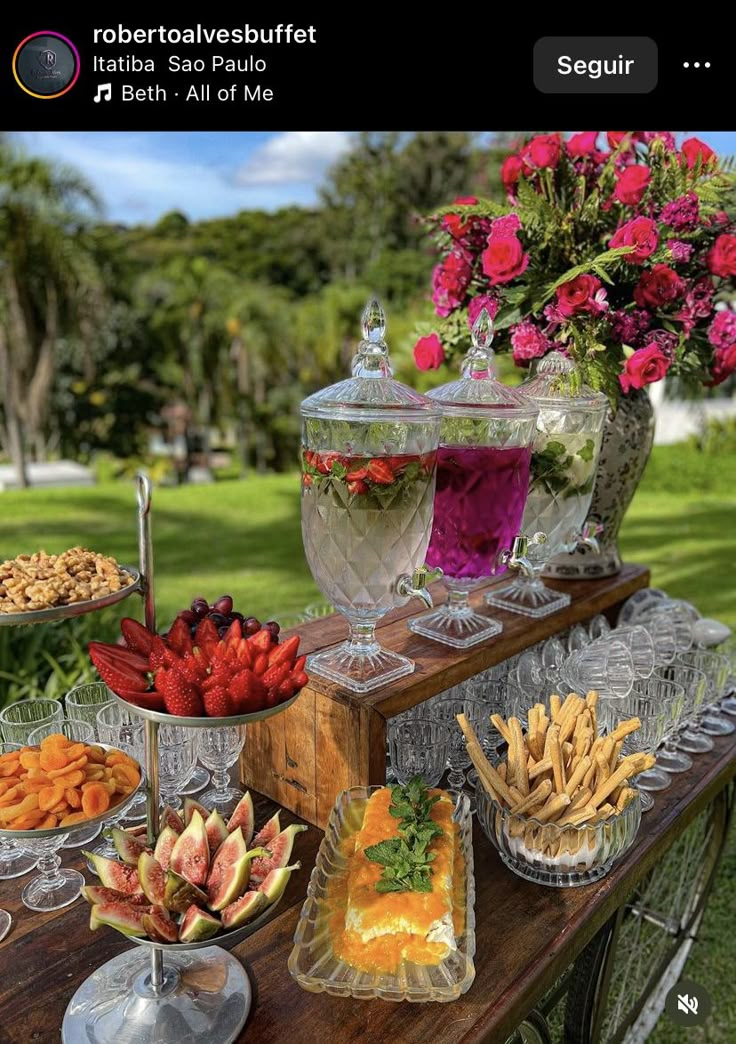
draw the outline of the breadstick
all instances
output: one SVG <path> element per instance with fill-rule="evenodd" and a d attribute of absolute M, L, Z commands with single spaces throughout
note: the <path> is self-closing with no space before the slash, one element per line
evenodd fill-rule
<path fill-rule="evenodd" d="M 537 762 L 529 771 L 528 775 L 530 783 L 545 773 L 552 770 L 553 767 L 551 758 L 547 757 Z"/>
<path fill-rule="evenodd" d="M 551 723 L 555 723 L 561 709 L 561 703 L 560 696 L 556 694 L 550 695 L 550 717 Z"/>
<path fill-rule="evenodd" d="M 613 772 L 617 766 L 623 744 L 623 740 L 618 740 L 614 745 L 612 753 L 609 762 L 609 771 Z"/>
<path fill-rule="evenodd" d="M 576 794 L 572 795 L 571 805 L 570 806 L 569 811 L 579 808 L 589 803 L 589 801 L 592 796 L 592 790 L 588 787 L 583 787 L 578 790 Z"/>
<path fill-rule="evenodd" d="M 519 719 L 515 716 L 508 719 L 508 726 L 511 736 L 511 745 L 509 751 L 509 762 L 512 769 L 513 781 L 518 790 L 525 796 L 529 794 L 529 782 L 526 761 L 526 754 L 523 735 Z"/>
<path fill-rule="evenodd" d="M 497 771 L 504 782 L 506 782 L 507 772 L 507 764 L 505 760 L 498 765 Z"/>
<path fill-rule="evenodd" d="M 551 795 L 540 811 L 534 816 L 540 823 L 545 823 L 555 819 L 561 812 L 569 806 L 570 802 L 570 797 L 565 792 Z"/>
<path fill-rule="evenodd" d="M 623 812 L 624 810 L 630 802 L 636 796 L 636 792 L 633 788 L 627 787 L 623 787 L 616 803 L 616 808 L 619 813 Z"/>
<path fill-rule="evenodd" d="M 564 793 L 566 781 L 559 740 L 560 730 L 559 725 L 552 725 L 548 731 L 549 743 L 549 753 L 552 763 L 555 789 L 558 794 Z"/>
<path fill-rule="evenodd" d="M 567 742 L 573 737 L 579 716 L 579 708 L 585 704 L 578 696 L 576 700 L 580 702 L 575 704 L 561 723 L 561 742 Z"/>
<path fill-rule="evenodd" d="M 596 780 L 596 789 L 600 788 L 610 775 L 609 760 L 605 755 L 604 750 L 599 750 L 596 754 L 596 758 L 595 758 L 597 767 Z"/>
<path fill-rule="evenodd" d="M 458 714 L 457 719 L 465 737 L 467 753 L 487 790 L 496 798 L 501 798 L 510 808 L 515 802 L 514 797 L 506 783 L 488 760 L 483 752 L 474 730 L 464 714 Z"/>
<path fill-rule="evenodd" d="M 501 735 L 504 741 L 510 746 L 511 740 L 510 733 L 506 723 L 500 715 L 496 714 L 492 714 L 490 719 L 492 724 Z"/>
<path fill-rule="evenodd" d="M 597 691 L 591 689 L 586 696 L 586 708 L 590 711 L 593 734 L 596 735 L 598 730 L 597 713 L 597 706 L 599 695 Z"/>
<path fill-rule="evenodd" d="M 621 741 L 628 735 L 638 730 L 641 726 L 641 721 L 637 716 L 628 720 L 620 722 L 611 734 L 611 738 L 616 742 Z"/>
<path fill-rule="evenodd" d="M 512 808 L 512 813 L 521 815 L 536 806 L 543 804 L 551 794 L 552 788 L 552 783 L 548 780 L 544 780 L 535 788 L 516 807 Z"/>
<path fill-rule="evenodd" d="M 556 822 L 558 826 L 572 825 L 577 826 L 589 821 L 596 815 L 597 810 L 590 805 L 585 805 L 574 810 L 568 809 L 567 813 Z"/>
<path fill-rule="evenodd" d="M 582 758 L 572 772 L 564 788 L 566 793 L 572 797 L 575 791 L 582 782 L 591 764 L 589 757 Z"/>
<path fill-rule="evenodd" d="M 583 787 L 593 788 L 593 783 L 597 770 L 597 762 L 591 751 L 588 755 L 587 755 L 591 762 L 590 766 L 582 782 Z"/>
<path fill-rule="evenodd" d="M 623 760 L 613 773 L 600 784 L 594 793 L 590 803 L 595 807 L 600 807 L 619 785 L 636 772 L 641 771 L 637 766 L 636 755 L 632 755 Z M 601 758 L 607 771 L 608 766 L 605 759 Z"/>

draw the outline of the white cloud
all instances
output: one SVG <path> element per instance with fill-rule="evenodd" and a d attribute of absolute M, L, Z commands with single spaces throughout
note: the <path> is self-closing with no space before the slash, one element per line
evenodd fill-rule
<path fill-rule="evenodd" d="M 255 149 L 234 176 L 238 185 L 269 185 L 296 183 L 320 180 L 330 166 L 348 150 L 351 136 L 345 132 L 288 131 L 274 136 Z"/>

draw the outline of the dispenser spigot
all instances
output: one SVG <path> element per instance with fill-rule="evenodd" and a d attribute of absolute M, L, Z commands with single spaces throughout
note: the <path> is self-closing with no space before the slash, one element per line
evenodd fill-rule
<path fill-rule="evenodd" d="M 404 574 L 397 580 L 396 589 L 400 596 L 407 598 L 416 597 L 423 601 L 427 608 L 433 608 L 433 601 L 427 586 L 432 582 L 441 578 L 444 572 L 440 569 L 429 569 L 425 564 L 416 569 L 412 575 Z"/>
<path fill-rule="evenodd" d="M 577 539 L 578 545 L 590 548 L 593 553 L 600 554 L 600 544 L 598 538 L 604 530 L 604 527 L 601 520 L 598 516 L 590 515 L 586 520 L 582 527 Z"/>
<path fill-rule="evenodd" d="M 504 549 L 499 555 L 499 562 L 507 568 L 518 572 L 526 578 L 532 578 L 535 573 L 535 568 L 528 556 L 529 545 L 541 545 L 547 543 L 547 535 L 542 532 L 537 532 L 530 538 L 521 534 L 515 536 L 511 548 Z"/>

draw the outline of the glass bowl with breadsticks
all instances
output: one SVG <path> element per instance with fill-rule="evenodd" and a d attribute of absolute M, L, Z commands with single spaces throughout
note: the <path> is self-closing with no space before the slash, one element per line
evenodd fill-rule
<path fill-rule="evenodd" d="M 525 732 L 518 717 L 503 718 L 495 713 L 490 719 L 507 746 L 507 752 L 491 764 L 464 714 L 457 717 L 466 740 L 467 750 L 478 773 L 477 808 L 479 822 L 506 865 L 522 878 L 553 887 L 573 887 L 591 883 L 603 877 L 634 841 L 641 819 L 640 795 L 633 783 L 635 776 L 653 767 L 655 756 L 646 753 L 622 754 L 624 739 L 640 727 L 637 717 L 621 722 L 607 735 L 599 732 L 596 692 L 589 692 L 585 698 L 571 693 L 564 700 L 552 694 L 548 705 L 539 702 L 528 710 L 528 726 Z"/>

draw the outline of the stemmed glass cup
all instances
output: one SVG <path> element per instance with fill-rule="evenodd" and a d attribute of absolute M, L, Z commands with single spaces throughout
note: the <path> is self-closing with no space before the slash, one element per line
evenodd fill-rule
<path fill-rule="evenodd" d="M 99 741 L 124 751 L 136 759 L 143 766 L 144 757 L 143 719 L 134 715 L 118 701 L 112 701 L 98 708 L 97 719 L 97 730 Z M 131 818 L 129 806 L 115 810 L 105 821 L 103 835 L 106 839 L 92 850 L 94 854 L 111 859 L 117 858 L 117 852 L 111 840 L 107 838 L 107 832 L 116 826 L 125 818 Z M 96 873 L 94 865 L 89 859 L 87 864 L 91 872 Z"/>
<path fill-rule="evenodd" d="M 64 698 L 64 703 L 66 714 L 69 719 L 85 721 L 91 725 L 96 735 L 97 725 L 97 714 L 101 706 L 114 700 L 110 689 L 102 682 L 81 684 L 71 689 Z"/>
<path fill-rule="evenodd" d="M 27 744 L 30 733 L 37 727 L 52 722 L 61 722 L 64 717 L 64 709 L 60 701 L 48 698 L 29 699 L 13 703 L 3 709 L 0 713 L 0 729 L 6 742 L 16 743 L 23 745 Z"/>
<path fill-rule="evenodd" d="M 243 748 L 246 737 L 246 725 L 224 727 L 189 730 L 198 733 L 198 758 L 212 773 L 213 788 L 207 791 L 201 798 L 202 803 L 210 810 L 216 810 L 227 819 L 243 796 L 243 791 L 230 785 L 229 768 L 236 763 Z"/>
<path fill-rule="evenodd" d="M 609 639 L 600 639 L 591 643 L 586 647 L 570 655 L 562 666 L 561 675 L 563 680 L 573 687 L 574 691 L 586 693 L 592 690 L 598 691 L 601 696 L 624 698 L 630 693 L 635 675 L 631 652 L 623 642 Z"/>
<path fill-rule="evenodd" d="M 650 677 L 655 667 L 655 648 L 653 640 L 647 629 L 642 626 L 633 625 L 625 627 L 616 628 L 614 635 L 615 640 L 623 642 L 631 653 L 635 675 L 638 679 Z"/>
<path fill-rule="evenodd" d="M 450 771 L 446 780 L 451 788 L 458 791 L 462 789 L 466 781 L 465 773 L 472 763 L 467 751 L 464 738 L 456 719 L 458 714 L 465 712 L 465 701 L 458 686 L 448 691 L 435 704 L 432 709 L 433 716 L 447 726 L 450 732 L 450 745 L 448 759 Z"/>
<path fill-rule="evenodd" d="M 17 843 L 11 839 L 2 837 L 0 841 L 0 880 L 4 880 L 18 877 L 27 873 L 35 867 L 37 860 L 35 856 L 27 852 Z M 5 755 L 20 750 L 22 744 L 0 742 L 0 755 Z"/>
<path fill-rule="evenodd" d="M 727 735 L 736 731 L 736 726 L 720 709 L 720 702 L 725 693 L 729 675 L 730 665 L 727 657 L 719 653 L 706 649 L 694 648 L 687 653 L 679 657 L 680 661 L 703 671 L 707 680 L 706 694 L 704 700 L 699 724 L 702 731 L 709 735 Z"/>
<path fill-rule="evenodd" d="M 681 684 L 685 690 L 684 707 L 680 722 L 676 745 L 679 751 L 691 754 L 705 753 L 713 749 L 713 740 L 698 730 L 698 718 L 705 698 L 707 687 L 707 678 L 703 672 L 687 664 L 680 662 L 679 655 L 672 664 L 655 670 L 657 675 Z M 669 765 L 665 762 L 663 767 L 669 771 Z"/>
<path fill-rule="evenodd" d="M 403 786 L 415 775 L 420 775 L 427 787 L 436 787 L 444 774 L 449 756 L 451 736 L 449 726 L 439 721 L 425 720 L 413 720 L 400 722 L 390 721 L 388 731 L 388 739 L 391 765 L 396 778 Z"/>
<path fill-rule="evenodd" d="M 36 728 L 29 736 L 28 743 L 32 746 L 40 745 L 41 741 L 50 735 L 59 733 L 63 735 L 73 743 L 94 743 L 96 738 L 93 726 L 86 721 L 67 718 L 60 722 L 49 722 Z M 101 828 L 98 823 L 86 827 L 83 823 L 75 827 L 74 831 L 70 833 L 69 838 L 61 847 L 66 849 L 79 847 L 87 845 L 99 835 Z"/>
<path fill-rule="evenodd" d="M 160 725 L 158 733 L 159 772 L 159 785 L 163 804 L 167 804 L 174 809 L 181 808 L 180 789 L 189 777 L 197 758 L 199 737 L 199 730 L 175 725 Z"/>

